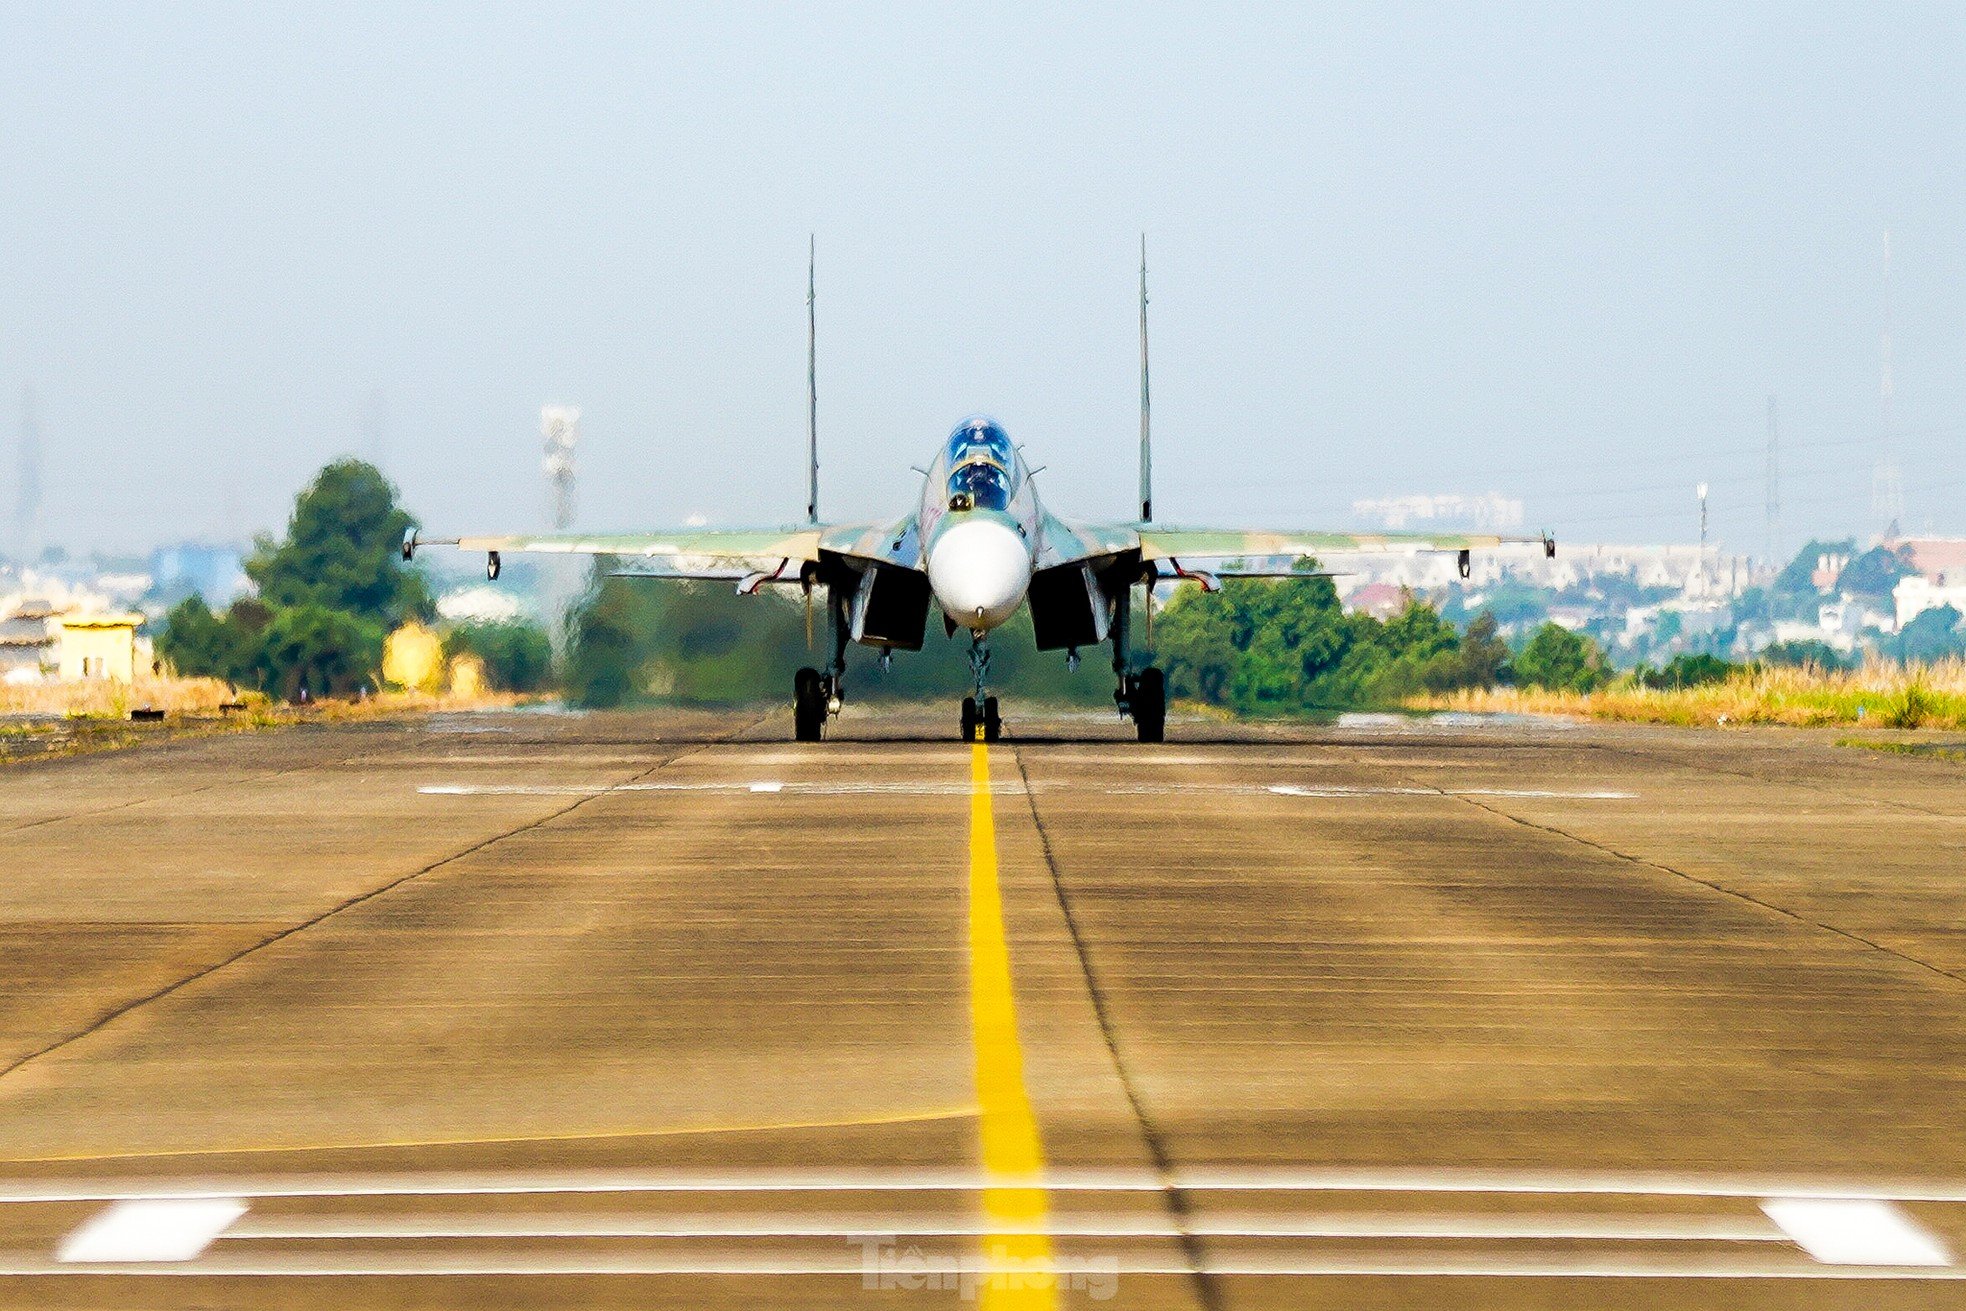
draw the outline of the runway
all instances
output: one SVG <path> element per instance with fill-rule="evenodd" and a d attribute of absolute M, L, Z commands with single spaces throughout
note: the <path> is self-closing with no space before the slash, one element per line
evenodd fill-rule
<path fill-rule="evenodd" d="M 1107 715 L 1007 716 L 1007 739 L 987 747 L 951 741 L 952 713 L 851 707 L 826 744 L 794 745 L 787 713 L 479 714 L 193 738 L 0 769 L 0 1296 L 6 1307 L 1001 1307 L 1954 1307 L 1966 1299 L 1966 768 L 1954 762 L 1841 748 L 1831 735 L 1376 717 L 1283 728 L 1171 718 L 1167 744 L 1143 747 Z"/>

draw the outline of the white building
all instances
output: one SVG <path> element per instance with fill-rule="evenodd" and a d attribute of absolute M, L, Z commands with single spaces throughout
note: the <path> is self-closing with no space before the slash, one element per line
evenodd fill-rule
<path fill-rule="evenodd" d="M 1892 590 L 1897 624 L 1899 630 L 1925 611 L 1949 606 L 1966 616 L 1966 580 L 1958 581 L 1935 582 L 1923 575 L 1914 574 L 1901 579 Z"/>

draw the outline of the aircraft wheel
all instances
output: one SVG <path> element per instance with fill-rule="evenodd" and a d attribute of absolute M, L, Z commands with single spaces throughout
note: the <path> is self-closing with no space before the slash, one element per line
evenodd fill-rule
<path fill-rule="evenodd" d="M 1143 743 L 1164 741 L 1165 689 L 1163 671 L 1150 666 L 1139 673 L 1131 703 L 1131 713 L 1136 725 L 1138 740 Z"/>
<path fill-rule="evenodd" d="M 827 713 L 826 700 L 821 677 L 816 669 L 802 667 L 795 676 L 794 703 L 795 741 L 816 742 L 821 740 Z"/>
<path fill-rule="evenodd" d="M 974 697 L 967 697 L 963 699 L 961 713 L 961 726 L 962 740 L 967 742 L 975 740 L 979 719 L 976 703 Z"/>
<path fill-rule="evenodd" d="M 985 698 L 982 715 L 982 724 L 985 742 L 995 742 L 999 740 L 1001 732 L 1001 722 L 997 697 L 992 696 Z"/>

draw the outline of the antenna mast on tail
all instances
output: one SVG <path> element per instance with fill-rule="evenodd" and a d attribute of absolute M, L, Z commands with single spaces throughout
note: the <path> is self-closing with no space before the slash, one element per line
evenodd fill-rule
<path fill-rule="evenodd" d="M 816 236 L 809 238 L 808 330 L 808 448 L 809 482 L 807 514 L 809 524 L 818 524 L 818 467 L 816 420 L 817 401 L 816 392 Z"/>
<path fill-rule="evenodd" d="M 1140 292 L 1140 425 L 1139 480 L 1140 522 L 1152 522 L 1150 398 L 1147 311 L 1148 301 L 1146 277 L 1146 238 L 1143 232 L 1141 239 Z"/>

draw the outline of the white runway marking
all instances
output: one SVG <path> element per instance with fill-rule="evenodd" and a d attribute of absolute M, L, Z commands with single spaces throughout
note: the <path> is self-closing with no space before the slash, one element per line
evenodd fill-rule
<path fill-rule="evenodd" d="M 1028 789 L 1020 783 L 992 783 L 991 795 L 1008 796 L 1067 791 L 1112 796 L 1199 794 L 1222 795 L 1268 795 L 1315 799 L 1347 799 L 1381 797 L 1487 797 L 1504 799 L 1637 800 L 1638 793 L 1607 790 L 1552 790 L 1276 784 L 1143 783 L 1088 786 L 1046 781 Z M 782 794 L 806 796 L 971 796 L 968 784 L 925 781 L 852 783 L 787 781 L 731 782 L 664 782 L 613 784 L 437 784 L 418 786 L 419 794 L 434 796 L 595 796 L 619 793 L 669 793 Z"/>
<path fill-rule="evenodd" d="M 67 1263 L 185 1262 L 197 1258 L 229 1226 L 248 1210 L 244 1204 L 232 1199 L 187 1199 L 183 1200 L 127 1200 L 114 1203 L 69 1234 L 57 1248 L 56 1261 Z"/>
<path fill-rule="evenodd" d="M 1841 1265 L 1949 1266 L 1950 1256 L 1938 1240 L 1886 1202 L 1875 1200 L 1783 1199 L 1764 1201 L 1761 1209 L 1801 1247 L 1819 1262 Z"/>
<path fill-rule="evenodd" d="M 894 1213 L 813 1219 L 803 1213 L 666 1216 L 534 1214 L 350 1217 L 288 1217 L 241 1221 L 223 1234 L 226 1240 L 421 1240 L 487 1238 L 555 1239 L 631 1237 L 678 1239 L 729 1238 L 920 1238 L 981 1236 L 1005 1232 L 1039 1232 L 1069 1238 L 1178 1238 L 1181 1232 L 1155 1213 L 1084 1218 L 1054 1216 L 1045 1225 L 1020 1228 L 986 1220 L 921 1220 Z M 1646 1242 L 1789 1242 L 1791 1237 L 1774 1222 L 1752 1216 L 1718 1217 L 1693 1216 L 1340 1214 L 1320 1216 L 1211 1216 L 1188 1221 L 1186 1233 L 1226 1239 L 1416 1239 L 1542 1241 L 1575 1240 Z"/>
<path fill-rule="evenodd" d="M 635 1275 L 862 1276 L 869 1267 L 863 1244 L 848 1241 L 837 1255 L 743 1249 L 726 1252 L 585 1251 L 522 1253 L 218 1253 L 187 1263 L 74 1265 L 21 1254 L 0 1254 L 0 1276 L 95 1275 L 269 1277 Z M 1207 1262 L 1210 1276 L 1328 1276 L 1538 1278 L 1860 1280 L 1962 1280 L 1966 1272 L 1954 1267 L 1825 1265 L 1777 1255 L 1756 1259 L 1729 1256 L 1552 1254 L 1543 1256 L 1508 1256 L 1376 1253 L 1356 1257 L 1243 1255 Z M 1123 1254 L 1080 1257 L 1065 1269 L 1092 1267 L 1100 1274 L 1190 1276 L 1190 1268 L 1178 1260 Z M 936 1271 L 988 1273 L 979 1258 L 952 1253 L 931 1263 Z"/>
<path fill-rule="evenodd" d="M 855 1274 L 864 1271 L 871 1251 L 926 1248 L 940 1269 L 981 1270 L 972 1239 L 1003 1230 L 1003 1219 L 969 1215 L 966 1195 L 983 1193 L 991 1183 L 976 1170 L 596 1170 L 448 1172 L 0 1184 L 0 1201 L 110 1202 L 52 1253 L 0 1253 L 0 1274 L 124 1273 L 270 1277 L 606 1274 Z M 1210 1240 L 1207 1270 L 1214 1275 L 1800 1279 L 1966 1279 L 1938 1239 L 1890 1205 L 1905 1199 L 1966 1204 L 1966 1186 L 1920 1183 L 1869 1186 L 1782 1178 L 1468 1170 L 1201 1168 L 1176 1172 L 1172 1184 L 1209 1199 L 1183 1230 Z M 1102 1198 L 1158 1194 L 1165 1181 L 1143 1170 L 1061 1170 L 1044 1177 L 1055 1204 L 1041 1231 L 1068 1243 L 1117 1243 L 1117 1251 L 1066 1249 L 1059 1262 L 1094 1260 L 1107 1273 L 1181 1275 L 1183 1263 L 1138 1245 L 1180 1237 L 1161 1212 L 1109 1211 Z M 513 1197 L 570 1194 L 699 1196 L 688 1213 L 545 1211 L 391 1210 L 382 1214 L 279 1214 L 308 1199 Z M 1316 1209 L 1359 1193 L 1568 1197 L 1548 1212 Z M 1727 1199 L 1710 1214 L 1648 1213 L 1644 1198 Z M 796 1199 L 801 1193 L 853 1193 L 867 1200 L 855 1213 L 828 1214 Z M 580 1247 L 484 1250 L 485 1241 L 580 1243 Z M 1428 1249 L 1428 1242 L 1509 1244 L 1511 1250 Z M 1307 1250 L 1278 1246 L 1292 1240 L 1355 1246 Z M 1584 1197 L 1616 1198 L 1620 1210 L 1579 1206 Z M 478 1248 L 404 1248 L 403 1243 L 475 1243 Z M 247 1200 L 289 1203 L 248 1217 Z M 1597 1249 L 1548 1250 L 1547 1243 L 1596 1244 Z"/>

